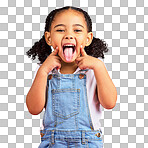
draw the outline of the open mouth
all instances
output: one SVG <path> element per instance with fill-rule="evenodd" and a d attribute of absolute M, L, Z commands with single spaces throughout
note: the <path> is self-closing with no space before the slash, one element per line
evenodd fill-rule
<path fill-rule="evenodd" d="M 64 44 L 63 47 L 63 54 L 65 58 L 66 61 L 69 62 L 71 61 L 76 52 L 75 52 L 76 50 L 76 46 L 74 44 L 68 43 L 66 44 Z"/>
<path fill-rule="evenodd" d="M 68 48 L 72 48 L 73 54 L 75 50 L 75 45 L 64 45 L 63 48 L 63 53 L 65 49 Z"/>

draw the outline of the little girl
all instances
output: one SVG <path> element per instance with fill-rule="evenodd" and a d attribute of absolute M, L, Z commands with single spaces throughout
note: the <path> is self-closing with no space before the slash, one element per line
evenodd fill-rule
<path fill-rule="evenodd" d="M 104 54 L 102 53 L 108 51 L 106 44 L 100 39 L 93 37 L 92 30 L 92 22 L 87 12 L 86 12 L 79 8 L 71 7 L 66 7 L 55 9 L 49 14 L 46 19 L 45 31 L 43 37 L 37 42 L 34 45 L 26 54 L 33 59 L 37 56 L 40 62 L 36 76 L 26 98 L 26 102 L 29 112 L 34 115 L 39 114 L 45 107 L 45 111 L 43 121 L 43 125 L 44 129 L 41 130 L 41 143 L 38 148 L 45 148 L 50 147 L 57 148 L 76 147 L 103 148 L 102 135 L 100 127 L 100 122 L 101 112 L 100 105 L 107 109 L 111 109 L 116 105 L 117 94 L 115 86 L 110 78 L 103 62 Z M 52 53 L 52 47 L 54 51 Z"/>

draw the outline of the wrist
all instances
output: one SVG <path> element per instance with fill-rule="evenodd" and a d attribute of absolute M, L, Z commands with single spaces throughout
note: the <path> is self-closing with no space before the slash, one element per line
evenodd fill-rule
<path fill-rule="evenodd" d="M 103 64 L 104 63 L 100 60 L 96 58 L 96 61 L 94 63 L 96 64 L 94 64 L 92 69 L 95 70 L 100 69 L 100 68 Z"/>
<path fill-rule="evenodd" d="M 47 76 L 48 74 L 48 72 L 44 69 L 45 68 L 41 66 L 38 71 L 38 73 L 39 73 L 44 76 Z"/>

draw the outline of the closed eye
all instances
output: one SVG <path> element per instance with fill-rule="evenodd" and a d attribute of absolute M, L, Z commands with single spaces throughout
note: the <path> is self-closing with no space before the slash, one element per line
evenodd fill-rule
<path fill-rule="evenodd" d="M 55 31 L 59 32 L 63 32 L 65 31 L 61 29 L 59 29 Z"/>
<path fill-rule="evenodd" d="M 76 30 L 73 31 L 77 32 L 82 32 L 82 30 L 76 29 Z"/>

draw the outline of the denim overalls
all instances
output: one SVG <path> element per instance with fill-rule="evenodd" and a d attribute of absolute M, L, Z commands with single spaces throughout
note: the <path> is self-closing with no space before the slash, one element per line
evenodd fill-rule
<path fill-rule="evenodd" d="M 85 73 L 89 70 L 80 70 L 78 73 L 74 74 L 59 74 L 55 68 L 52 72 L 52 74 L 48 75 L 47 82 L 48 88 L 46 109 L 44 115 L 43 119 L 43 123 L 44 129 L 40 131 L 41 137 L 41 143 L 38 148 L 95 148 L 102 148 L 103 146 L 101 129 L 97 130 L 93 130 L 93 127 L 89 110 L 87 97 L 86 82 L 86 75 Z"/>

